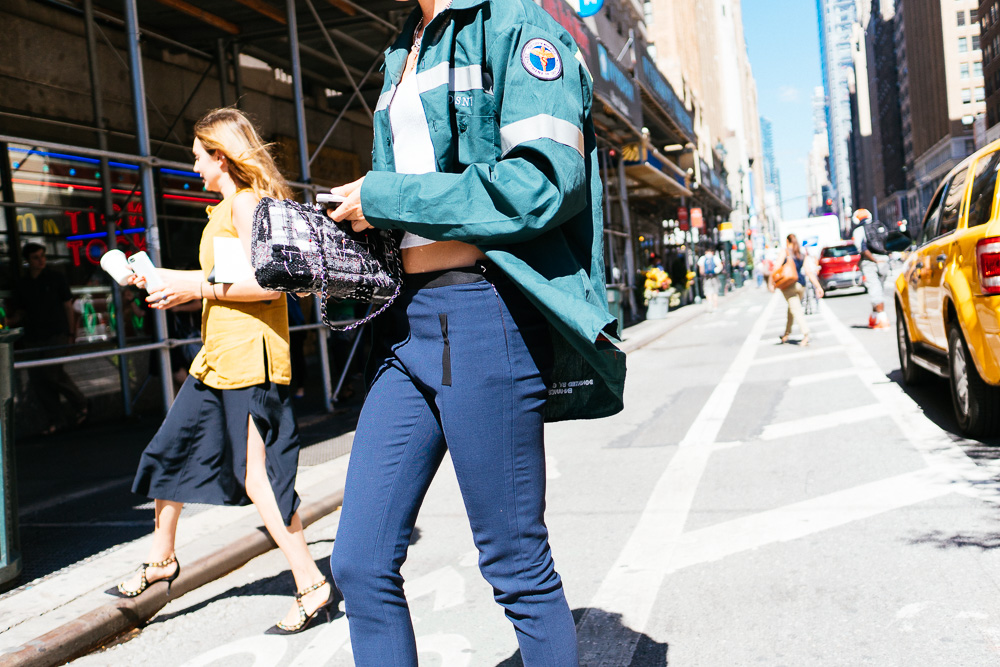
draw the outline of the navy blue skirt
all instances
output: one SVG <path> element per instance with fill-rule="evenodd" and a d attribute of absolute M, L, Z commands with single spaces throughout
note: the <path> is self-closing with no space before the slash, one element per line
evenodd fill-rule
<path fill-rule="evenodd" d="M 248 416 L 252 416 L 264 442 L 267 474 L 285 524 L 289 526 L 300 501 L 295 491 L 299 449 L 296 423 L 293 415 L 288 387 L 268 381 L 248 388 L 222 390 L 213 388 L 189 376 L 182 387 L 157 433 L 143 452 L 132 488 L 133 492 L 153 499 L 219 505 L 246 505 L 251 503 L 245 489 L 247 457 Z"/>

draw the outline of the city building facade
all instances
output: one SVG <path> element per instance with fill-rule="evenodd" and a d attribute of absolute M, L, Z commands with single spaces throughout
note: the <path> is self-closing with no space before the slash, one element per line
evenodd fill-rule
<path fill-rule="evenodd" d="M 852 131 L 852 120 L 850 90 L 854 61 L 854 54 L 851 44 L 857 16 L 857 0 L 817 0 L 817 8 L 821 67 L 824 92 L 830 161 L 829 170 L 834 202 L 834 212 L 840 217 L 842 226 L 847 229 L 852 209 L 850 144 Z"/>
<path fill-rule="evenodd" d="M 941 178 L 962 159 L 975 150 L 974 123 L 977 116 L 986 110 L 978 18 L 978 3 L 973 0 L 898 0 L 897 5 L 897 66 L 900 73 L 900 101 L 905 161 L 907 169 L 908 216 L 917 219 L 921 218 Z"/>
<path fill-rule="evenodd" d="M 773 125 L 771 121 L 765 117 L 760 118 L 762 142 L 762 152 L 764 163 L 765 185 L 765 199 L 770 216 L 776 221 L 780 221 L 783 216 L 781 183 L 780 176 L 780 171 L 777 165 L 774 146 Z"/>
<path fill-rule="evenodd" d="M 813 135 L 806 166 L 807 190 L 807 207 L 810 215 L 818 215 L 832 212 L 834 207 L 833 192 L 830 176 L 830 164 L 829 135 L 827 126 L 826 99 L 825 90 L 822 86 L 814 89 L 812 101 L 813 113 Z"/>
<path fill-rule="evenodd" d="M 1000 0 L 982 0 L 979 4 L 977 10 L 982 51 L 982 65 L 986 103 L 986 115 L 985 122 L 987 130 L 985 141 L 989 142 L 1000 138 Z"/>

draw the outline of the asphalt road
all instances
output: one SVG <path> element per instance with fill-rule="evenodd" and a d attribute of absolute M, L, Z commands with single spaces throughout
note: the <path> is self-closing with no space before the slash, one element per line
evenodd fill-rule
<path fill-rule="evenodd" d="M 956 436 L 945 382 L 932 382 L 916 393 L 901 389 L 893 332 L 867 330 L 868 299 L 862 294 L 824 298 L 820 312 L 807 318 L 813 330 L 811 346 L 777 345 L 786 318 L 783 300 L 751 287 L 722 300 L 719 312 L 700 316 L 630 356 L 626 410 L 612 419 L 552 425 L 547 432 L 549 524 L 555 559 L 576 617 L 583 665 L 764 666 L 972 666 L 1000 664 L 1000 550 L 1000 485 L 994 447 Z M 73 665 L 220 666 L 336 666 L 352 664 L 346 620 L 343 616 L 290 638 L 262 634 L 285 610 L 294 586 L 280 555 L 272 552 L 218 581 L 172 602 L 146 627 L 116 645 L 75 661 Z M 426 499 L 404 574 L 423 665 L 521 665 L 513 632 L 476 568 L 476 555 L 453 474 L 446 462 Z M 336 534 L 336 513 L 306 531 L 316 558 L 324 569 Z"/>

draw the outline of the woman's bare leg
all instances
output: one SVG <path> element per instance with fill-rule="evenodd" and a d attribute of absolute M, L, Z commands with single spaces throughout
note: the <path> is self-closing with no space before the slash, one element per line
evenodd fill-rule
<path fill-rule="evenodd" d="M 245 489 L 253 502 L 267 529 L 289 563 L 298 591 L 315 584 L 323 577 L 308 549 L 301 522 L 297 513 L 293 516 L 291 526 L 285 525 L 266 471 L 264 443 L 255 424 L 250 416 L 248 428 L 247 472 Z M 330 591 L 327 585 L 302 598 L 306 613 L 311 613 L 328 599 Z M 293 604 L 282 623 L 294 626 L 300 620 L 297 605 Z"/>
<path fill-rule="evenodd" d="M 183 504 L 179 502 L 155 499 L 154 503 L 155 511 L 155 522 L 151 545 L 145 562 L 151 563 L 165 561 L 174 554 L 175 548 L 176 531 Z M 163 567 L 149 567 L 146 572 L 147 581 L 151 582 L 170 576 L 176 569 L 178 564 L 172 563 Z M 137 571 L 133 576 L 123 582 L 123 587 L 127 590 L 133 591 L 138 590 L 141 584 L 141 573 Z"/>

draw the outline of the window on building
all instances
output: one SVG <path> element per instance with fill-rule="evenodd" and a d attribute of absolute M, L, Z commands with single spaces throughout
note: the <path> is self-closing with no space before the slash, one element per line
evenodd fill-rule
<path fill-rule="evenodd" d="M 965 104 L 971 103 L 972 97 L 972 90 L 965 88 L 967 89 L 962 89 L 961 94 L 962 103 Z"/>
<path fill-rule="evenodd" d="M 971 39 L 972 41 L 972 49 L 975 50 L 979 50 L 980 48 L 980 36 L 978 35 L 973 35 Z"/>
<path fill-rule="evenodd" d="M 968 52 L 968 39 L 965 37 L 960 37 L 958 40 L 958 53 L 964 53 Z"/>
<path fill-rule="evenodd" d="M 970 12 L 970 23 L 975 24 L 978 20 L 978 10 L 976 9 L 971 9 Z"/>
<path fill-rule="evenodd" d="M 983 77 L 983 67 L 982 62 L 977 61 L 977 62 L 972 63 L 972 75 L 975 77 Z"/>
<path fill-rule="evenodd" d="M 981 102 L 985 101 L 985 87 L 976 87 L 974 91 L 974 100 L 977 102 Z"/>
<path fill-rule="evenodd" d="M 970 72 L 970 68 L 968 63 L 961 63 L 960 66 L 960 78 L 964 80 L 969 78 Z"/>
<path fill-rule="evenodd" d="M 966 23 L 966 14 L 964 10 L 957 12 L 957 26 L 964 26 Z"/>

